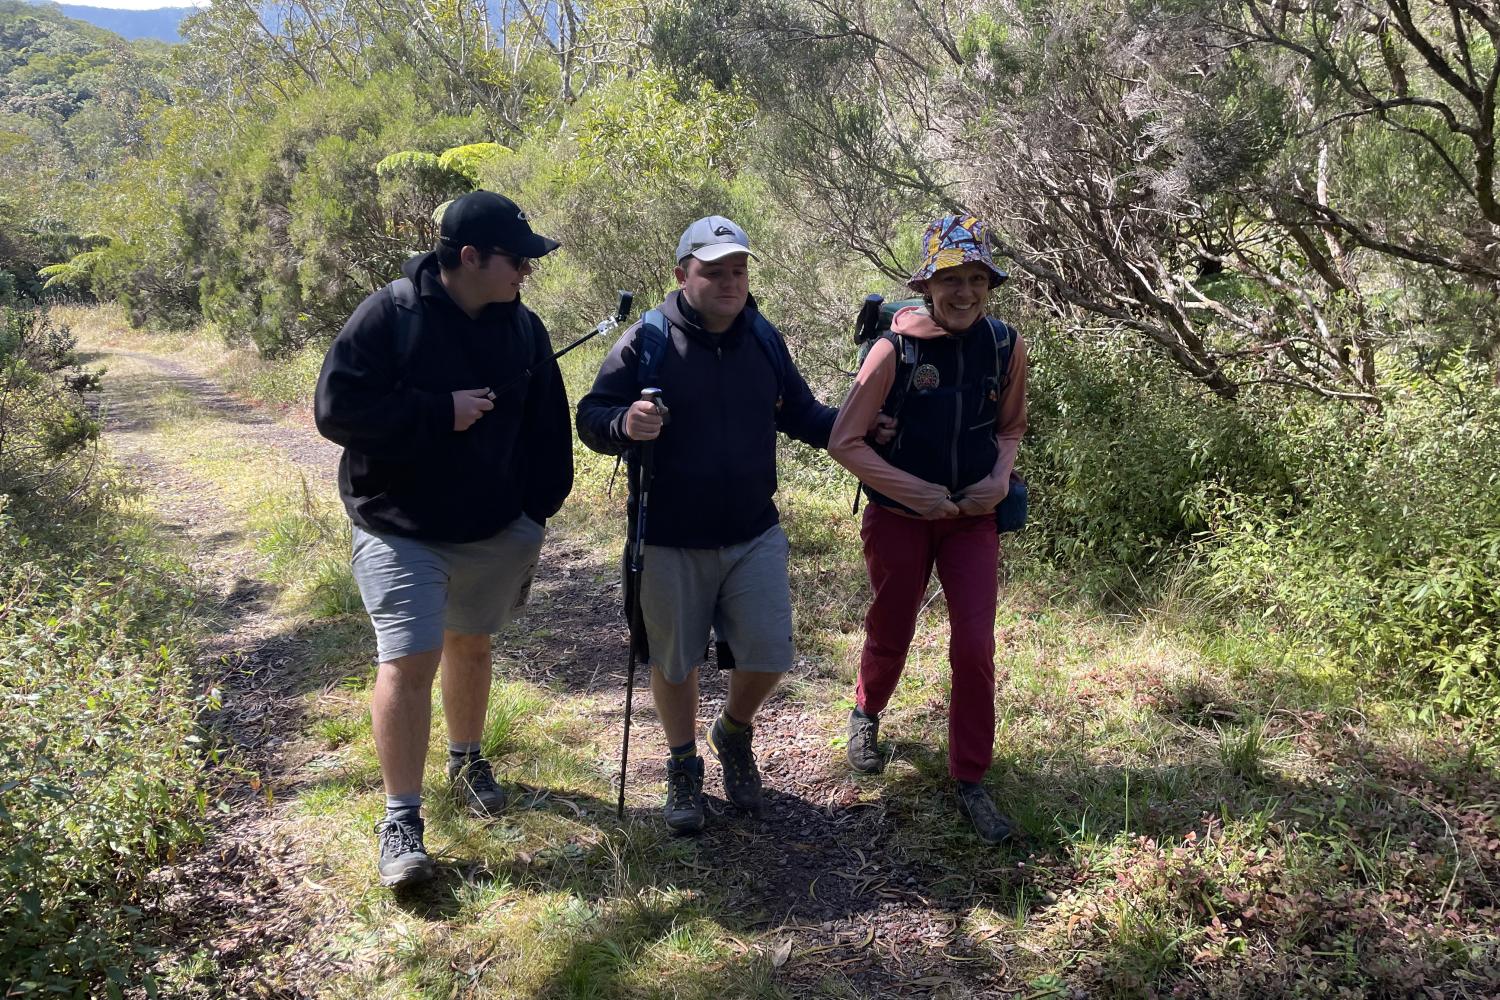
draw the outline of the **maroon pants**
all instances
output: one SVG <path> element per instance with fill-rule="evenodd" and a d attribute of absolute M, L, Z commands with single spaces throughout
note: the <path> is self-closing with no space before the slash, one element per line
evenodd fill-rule
<path fill-rule="evenodd" d="M 998 537 L 993 514 L 928 521 L 902 516 L 872 503 L 865 508 L 861 532 L 866 563 L 874 596 L 865 620 L 866 636 L 859 666 L 856 699 L 862 711 L 874 715 L 885 708 L 901 675 L 930 574 L 935 565 L 948 607 L 951 631 L 949 656 L 953 678 L 949 710 L 949 772 L 956 780 L 978 782 L 992 762 L 994 737 L 995 641 L 994 635 L 998 588 Z"/>

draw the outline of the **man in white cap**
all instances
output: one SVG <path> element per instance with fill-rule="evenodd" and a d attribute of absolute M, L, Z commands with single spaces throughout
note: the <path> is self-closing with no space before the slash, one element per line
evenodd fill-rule
<path fill-rule="evenodd" d="M 436 866 L 424 847 L 420 807 L 434 681 L 441 669 L 443 709 L 449 737 L 448 776 L 458 805 L 477 816 L 493 816 L 505 807 L 506 795 L 480 750 L 491 680 L 491 634 L 503 628 L 525 602 L 536 566 L 546 519 L 557 512 L 572 486 L 572 444 L 563 384 L 543 322 L 520 302 L 520 290 L 536 259 L 557 248 L 557 242 L 533 232 L 525 214 L 506 197 L 478 190 L 450 202 L 442 216 L 436 250 L 408 260 L 402 277 L 364 300 L 331 345 L 316 388 L 315 415 L 320 433 L 344 447 L 339 468 L 340 492 L 353 526 L 353 573 L 375 630 L 379 663 L 372 699 L 372 727 L 386 793 L 386 815 L 377 827 L 381 884 L 398 887 L 431 879 Z"/>
<path fill-rule="evenodd" d="M 709 216 L 688 226 L 677 245 L 675 274 L 679 287 L 616 342 L 576 414 L 579 436 L 593 451 L 619 455 L 641 442 L 656 442 L 640 597 L 653 697 L 669 748 L 665 821 L 674 831 L 693 832 L 703 827 L 703 762 L 695 748 L 699 669 L 704 664 L 711 627 L 719 641 L 720 659 L 733 658 L 727 701 L 706 737 L 721 765 L 726 798 L 752 814 L 761 808 L 761 781 L 752 748 L 754 716 L 793 662 L 792 619 L 787 570 L 788 545 L 773 498 L 776 487 L 776 432 L 825 448 L 837 412 L 815 400 L 776 329 L 761 316 L 749 289 L 750 242 L 741 227 L 723 216 Z M 660 388 L 665 408 L 640 399 L 646 387 Z"/>

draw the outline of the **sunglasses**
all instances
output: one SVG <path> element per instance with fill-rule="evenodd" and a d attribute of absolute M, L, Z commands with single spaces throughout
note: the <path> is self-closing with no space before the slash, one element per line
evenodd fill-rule
<path fill-rule="evenodd" d="M 497 255 L 511 262 L 514 268 L 519 271 L 525 269 L 528 265 L 534 267 L 538 259 L 514 254 L 508 251 L 498 248 L 492 248 L 487 252 L 493 255 Z"/>

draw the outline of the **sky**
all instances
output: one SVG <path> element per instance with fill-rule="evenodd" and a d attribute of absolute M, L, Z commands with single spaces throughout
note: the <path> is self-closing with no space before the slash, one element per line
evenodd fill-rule
<path fill-rule="evenodd" d="M 205 6 L 209 0 L 58 0 L 62 2 L 84 6 L 115 9 L 146 10 L 170 7 Z"/>

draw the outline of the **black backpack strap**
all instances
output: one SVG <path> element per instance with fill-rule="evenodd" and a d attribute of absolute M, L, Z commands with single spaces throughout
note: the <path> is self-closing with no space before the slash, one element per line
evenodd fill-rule
<path fill-rule="evenodd" d="M 896 371 L 892 386 L 880 411 L 897 418 L 913 382 L 918 358 L 918 347 L 915 340 L 888 329 L 881 333 L 880 338 L 892 343 L 896 364 Z"/>
<path fill-rule="evenodd" d="M 772 367 L 777 383 L 777 395 L 775 407 L 778 411 L 781 409 L 787 377 L 787 367 L 790 357 L 789 350 L 779 332 L 756 310 L 751 326 L 753 335 Z"/>
<path fill-rule="evenodd" d="M 421 335 L 423 316 L 423 308 L 415 284 L 410 278 L 404 276 L 386 285 L 386 290 L 395 308 L 396 326 L 396 363 L 398 372 L 405 372 L 408 368 Z"/>
<path fill-rule="evenodd" d="M 1003 321 L 990 317 L 986 317 L 995 343 L 995 383 L 997 387 L 997 403 L 1002 400 L 1010 381 L 1009 370 L 1014 351 L 1017 335 L 1015 330 Z"/>

